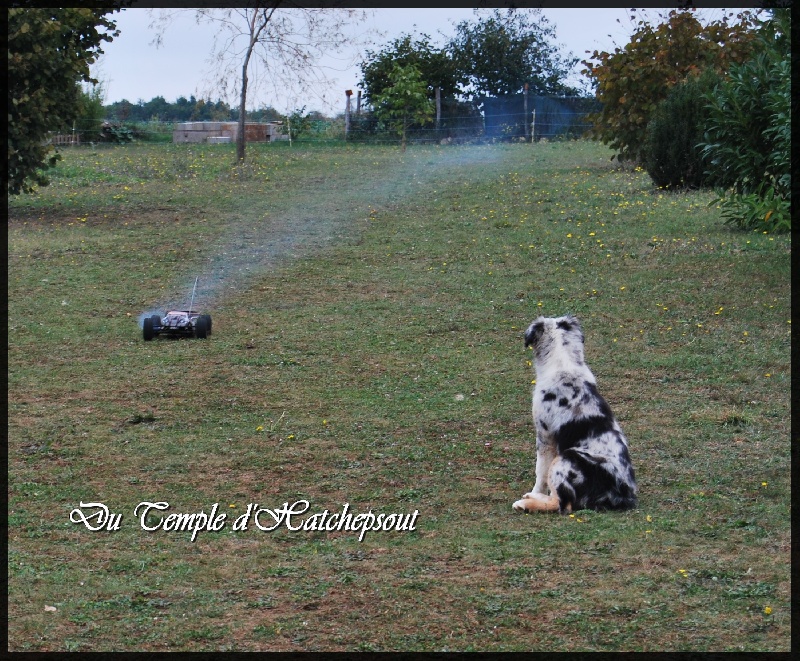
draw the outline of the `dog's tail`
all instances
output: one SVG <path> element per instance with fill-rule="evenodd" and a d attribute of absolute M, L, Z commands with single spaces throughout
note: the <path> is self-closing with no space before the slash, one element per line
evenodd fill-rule
<path fill-rule="evenodd" d="M 513 505 L 514 510 L 526 512 L 557 512 L 560 508 L 559 499 L 557 495 L 545 496 L 537 498 L 523 498 L 516 501 Z"/>

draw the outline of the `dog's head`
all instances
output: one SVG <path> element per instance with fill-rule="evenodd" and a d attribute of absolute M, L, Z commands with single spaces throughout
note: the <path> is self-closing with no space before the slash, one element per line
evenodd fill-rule
<path fill-rule="evenodd" d="M 544 360 L 556 350 L 567 350 L 576 362 L 583 364 L 583 351 L 584 337 L 579 320 L 571 315 L 555 318 L 539 317 L 531 323 L 525 333 L 525 348 L 532 346 L 537 360 Z"/>

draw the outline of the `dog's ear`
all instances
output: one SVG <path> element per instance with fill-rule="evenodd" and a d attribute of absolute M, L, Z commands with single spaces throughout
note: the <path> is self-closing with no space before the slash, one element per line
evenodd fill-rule
<path fill-rule="evenodd" d="M 528 348 L 528 347 L 536 344 L 542 336 L 544 332 L 544 322 L 537 318 L 528 328 L 525 333 L 525 347 Z"/>
<path fill-rule="evenodd" d="M 570 314 L 566 316 L 566 318 L 570 324 L 573 330 L 577 330 L 581 338 L 581 342 L 585 341 L 584 333 L 583 333 L 581 324 L 578 318 Z"/>
<path fill-rule="evenodd" d="M 571 315 L 567 315 L 557 322 L 557 327 L 567 332 L 574 330 L 577 330 L 582 336 L 582 330 L 581 325 L 579 321 L 575 316 Z"/>

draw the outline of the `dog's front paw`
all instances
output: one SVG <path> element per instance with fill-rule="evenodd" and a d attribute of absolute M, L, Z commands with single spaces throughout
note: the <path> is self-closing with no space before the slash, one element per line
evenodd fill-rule
<path fill-rule="evenodd" d="M 518 500 L 513 503 L 512 508 L 517 511 L 526 511 L 526 499 L 530 494 L 526 494 L 522 499 Z"/>
<path fill-rule="evenodd" d="M 521 499 L 514 502 L 512 506 L 514 510 L 524 512 L 544 512 L 557 511 L 559 507 L 558 497 L 532 493 L 525 496 Z"/>

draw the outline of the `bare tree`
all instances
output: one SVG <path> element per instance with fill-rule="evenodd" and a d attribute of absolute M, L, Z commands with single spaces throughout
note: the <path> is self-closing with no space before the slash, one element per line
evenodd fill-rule
<path fill-rule="evenodd" d="M 151 27 L 156 33 L 154 43 L 159 47 L 163 42 L 164 34 L 177 12 L 193 12 L 197 23 L 214 23 L 220 27 L 211 47 L 211 58 L 215 63 L 216 89 L 229 98 L 232 85 L 238 87 L 239 113 L 237 140 L 237 162 L 244 162 L 246 145 L 245 122 L 249 83 L 248 73 L 257 64 L 259 69 L 253 80 L 270 86 L 283 94 L 300 86 L 306 92 L 321 96 L 318 91 L 330 85 L 320 61 L 324 56 L 339 53 L 347 46 L 350 38 L 348 28 L 367 19 L 367 12 L 353 9 L 325 9 L 300 7 L 292 3 L 273 2 L 245 8 L 170 10 L 151 10 Z"/>

